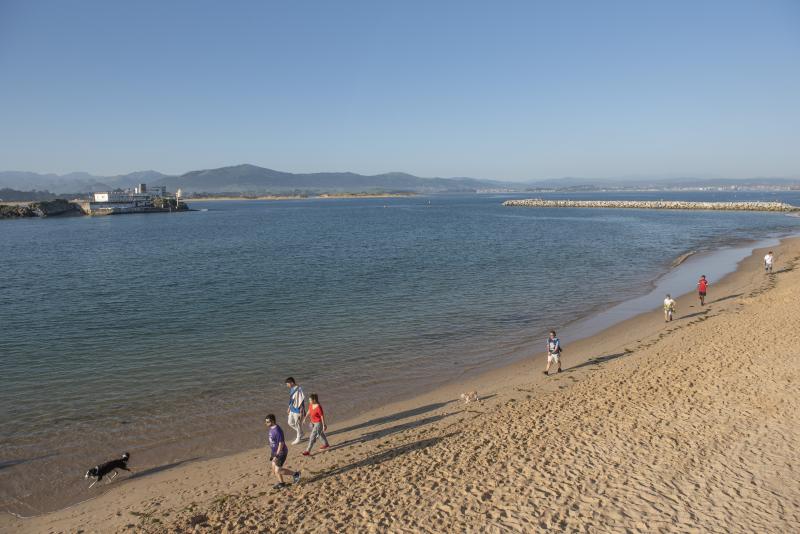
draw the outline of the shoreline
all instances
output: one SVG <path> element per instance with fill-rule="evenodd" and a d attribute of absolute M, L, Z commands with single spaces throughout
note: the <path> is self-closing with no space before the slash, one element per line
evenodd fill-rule
<path fill-rule="evenodd" d="M 752 255 L 754 251 L 778 246 L 785 239 L 800 239 L 800 234 L 788 235 L 747 240 L 722 246 L 713 250 L 688 252 L 679 256 L 680 263 L 668 265 L 667 269 L 649 282 L 647 291 L 640 294 L 635 294 L 624 300 L 610 303 L 602 308 L 599 313 L 588 313 L 562 326 L 562 330 L 574 333 L 571 339 L 583 339 L 600 333 L 623 322 L 660 309 L 659 304 L 667 292 L 682 298 L 695 294 L 694 290 L 684 291 L 686 287 L 694 287 L 700 273 L 706 274 L 714 286 L 724 283 L 728 277 L 736 274 L 740 264 Z"/>
<path fill-rule="evenodd" d="M 376 408 L 334 424 L 330 433 L 335 448 L 340 439 L 353 440 L 359 438 L 350 436 L 359 429 L 380 425 L 376 421 L 392 422 L 428 414 L 432 411 L 450 410 L 454 400 L 463 391 L 476 390 L 484 397 L 487 390 L 497 397 L 499 391 L 533 381 L 546 389 L 550 386 L 537 370 L 531 371 L 532 364 L 538 369 L 544 356 L 537 350 L 536 356 L 482 372 L 475 376 L 437 387 L 433 390 Z M 160 484 L 190 471 L 196 473 L 212 466 L 217 468 L 226 464 L 248 462 L 251 457 L 263 456 L 263 447 L 242 452 L 208 459 L 202 459 L 163 471 L 158 468 L 148 470 L 156 473 L 146 476 L 137 475 L 130 482 L 124 479 L 113 485 L 103 494 L 59 510 L 23 519 L 4 512 L 0 517 L 0 529 L 9 521 L 23 521 L 18 526 L 25 527 L 25 523 L 77 513 L 107 499 L 120 498 L 124 488 L 136 494 L 141 498 L 149 498 L 145 488 L 151 484 Z M 621 345 L 634 345 L 638 340 L 632 338 L 642 337 L 641 332 L 631 337 L 631 325 L 644 325 L 655 333 L 664 328 L 658 320 L 661 315 L 659 310 L 651 309 L 616 323 L 584 339 L 561 338 L 565 343 L 565 366 L 585 365 L 592 360 L 589 356 L 576 363 L 573 359 L 573 354 L 591 354 L 611 342 L 627 354 L 628 348 Z M 758 263 L 759 248 L 737 263 L 734 270 L 712 286 L 711 293 L 727 292 L 741 284 L 742 280 L 760 272 L 758 268 L 753 269 L 753 262 Z M 678 297 L 678 315 L 682 317 L 693 301 L 693 291 Z M 780 248 L 800 240 L 797 236 L 782 238 Z M 293 461 L 300 461 L 297 447 L 291 447 Z M 411 414 L 401 418 L 397 414 Z M 750 243 L 754 248 L 758 243 Z M 209 483 L 201 477 L 202 482 Z"/>
<path fill-rule="evenodd" d="M 491 347 L 486 347 L 484 360 L 477 364 L 458 368 L 455 373 L 435 374 L 415 391 L 411 391 L 409 387 L 378 391 L 377 408 L 401 404 L 412 403 L 422 395 L 433 394 L 440 389 L 464 382 L 474 380 L 530 359 L 531 347 L 537 348 L 540 340 L 546 337 L 546 325 L 538 325 L 542 331 L 535 332 L 530 328 L 509 331 Z M 235 424 L 229 429 L 245 428 L 246 444 L 214 449 L 214 434 L 207 434 L 189 447 L 170 448 L 169 443 L 148 444 L 144 447 L 129 444 L 125 446 L 148 472 L 169 464 L 214 460 L 252 450 L 256 437 L 261 441 L 260 432 L 254 431 L 251 423 L 244 427 L 240 420 L 238 428 Z M 628 301 L 599 304 L 576 315 L 570 320 L 556 326 L 562 338 L 572 343 L 596 333 L 596 325 L 589 325 L 590 331 L 583 327 L 586 322 L 602 320 L 609 326 L 637 314 L 626 311 L 623 317 L 615 313 L 616 307 Z M 78 486 L 39 495 L 34 499 L 28 498 L 24 502 L 14 503 L 13 497 L 4 499 L 6 505 L 5 510 L 26 517 L 34 517 L 62 510 L 75 504 L 85 492 Z M 643 298 L 657 288 L 660 280 L 676 270 L 666 262 L 655 272 L 656 278 L 645 282 L 646 290 L 635 298 Z M 369 410 L 348 411 L 346 423 L 360 419 L 369 414 Z M 326 398 L 336 409 L 337 401 L 341 400 L 342 392 L 328 392 Z M 752 249 L 761 240 L 746 240 L 738 248 Z M 721 249 L 712 249 L 697 256 L 713 256 Z M 184 442 L 194 440 L 189 436 L 184 436 Z M 205 447 L 201 443 L 202 438 L 208 440 Z M 246 421 L 251 422 L 256 419 L 249 417 Z M 726 265 L 723 270 L 731 270 Z M 659 303 L 660 297 L 653 300 Z M 653 307 L 648 305 L 645 311 Z"/>
<path fill-rule="evenodd" d="M 694 250 L 685 253 L 681 255 L 672 262 L 671 267 L 676 268 L 683 264 L 683 263 L 698 252 Z"/>
<path fill-rule="evenodd" d="M 8 384 L 38 401 L 20 406 L 8 395 L 9 415 L 19 406 L 20 414 L 3 427 L 21 430 L 9 434 L 3 457 L 26 464 L 0 470 L 0 508 L 30 516 L 61 508 L 86 497 L 85 485 L 76 484 L 75 473 L 84 472 L 87 460 L 94 463 L 128 450 L 144 470 L 187 459 L 212 458 L 254 448 L 264 440 L 258 422 L 265 412 L 283 404 L 282 376 L 296 375 L 308 390 L 321 392 L 331 413 L 358 416 L 368 406 L 406 400 L 415 395 L 527 357 L 551 324 L 561 330 L 571 320 L 603 310 L 608 304 L 648 289 L 651 280 L 667 270 L 669 261 L 689 248 L 710 249 L 744 233 L 730 232 L 699 243 L 693 235 L 706 231 L 698 224 L 685 239 L 681 231 L 659 234 L 665 246 L 654 247 L 643 238 L 630 236 L 641 243 L 646 255 L 638 259 L 627 245 L 609 257 L 603 276 L 590 273 L 567 235 L 563 241 L 575 259 L 567 261 L 571 272 L 587 272 L 586 276 L 571 277 L 578 283 L 548 283 L 547 267 L 532 276 L 525 261 L 519 262 L 504 280 L 474 273 L 478 288 L 449 260 L 442 276 L 428 276 L 416 282 L 406 277 L 379 290 L 363 293 L 386 315 L 377 315 L 375 323 L 357 307 L 345 305 L 363 298 L 347 298 L 331 308 L 362 322 L 351 327 L 323 319 L 331 343 L 313 327 L 300 329 L 301 335 L 285 335 L 291 352 L 259 358 L 253 339 L 260 339 L 262 347 L 272 347 L 274 337 L 249 320 L 260 312 L 280 323 L 283 313 L 271 314 L 282 307 L 262 306 L 263 299 L 241 308 L 242 324 L 249 324 L 247 337 L 235 338 L 236 326 L 217 328 L 212 324 L 191 334 L 193 325 L 179 319 L 170 331 L 179 342 L 168 346 L 161 334 L 148 338 L 142 355 L 182 359 L 183 366 L 165 365 L 165 372 L 184 366 L 186 373 L 175 372 L 174 381 L 130 379 L 133 388 L 106 389 L 93 393 L 83 385 L 82 378 L 93 372 L 91 368 L 79 375 L 76 371 L 117 352 L 116 339 L 97 339 L 107 352 L 100 352 L 88 347 L 83 356 L 75 352 L 80 340 L 62 345 L 66 353 L 77 365 L 65 364 L 77 377 L 58 389 L 74 395 L 74 401 L 65 404 L 57 422 L 39 424 L 31 407 L 49 405 L 49 399 L 35 393 L 38 388 L 23 388 L 24 381 L 14 379 Z M 302 220 L 317 214 L 320 221 L 346 221 L 329 215 L 340 213 L 343 204 L 329 205 L 332 211 L 310 209 L 325 207 L 319 202 L 305 202 L 306 208 L 256 214 L 271 206 L 261 202 L 254 213 L 247 204 L 210 206 L 215 215 L 155 221 L 155 227 L 211 228 L 227 219 L 236 227 L 245 217 L 231 211 L 248 211 L 281 226 L 287 217 Z M 358 202 L 352 205 L 372 220 L 441 220 L 443 211 L 427 210 L 422 214 L 415 209 L 428 200 Z M 519 215 L 537 217 L 543 214 L 512 214 L 511 220 L 495 200 L 452 199 L 453 206 L 471 219 L 474 212 L 501 231 L 511 225 L 529 226 L 533 221 L 519 221 Z M 732 225 L 731 220 L 752 221 L 755 227 L 744 234 L 766 235 L 772 227 L 791 229 L 792 220 L 772 215 L 735 217 L 708 215 L 710 224 Z M 537 247 L 508 249 L 509 256 L 499 256 L 470 237 L 467 241 L 478 256 L 504 273 L 508 268 L 502 258 L 509 257 L 513 262 L 536 253 Z M 205 295 L 217 295 L 231 302 L 251 302 L 249 284 L 238 284 L 241 290 L 226 283 L 221 286 L 239 298 L 230 299 L 215 290 L 199 293 L 185 313 L 204 308 Z M 168 255 L 177 259 L 169 271 L 148 262 L 141 265 L 152 273 L 181 284 L 181 279 L 170 274 L 182 272 L 182 266 L 200 273 L 203 262 L 185 262 L 175 255 Z M 35 336 L 17 334 L 11 355 L 12 361 L 37 345 Z M 212 360 L 227 377 L 204 386 L 210 376 L 200 363 Z M 115 222 L 108 230 L 117 233 L 126 226 L 150 227 L 149 221 L 137 216 L 133 221 Z M 329 371 L 303 370 L 302 354 L 331 366 Z M 56 225 L 55 232 L 85 229 L 96 225 L 78 220 Z M 288 292 L 284 299 L 294 317 L 320 316 L 291 309 L 302 302 Z M 441 250 L 432 244 L 419 262 L 410 254 L 403 254 L 421 268 Z M 249 241 L 274 242 L 269 231 L 241 232 Z M 460 312 L 448 311 L 436 287 L 447 287 L 446 297 L 456 299 Z M 396 316 L 403 343 L 391 343 L 395 327 L 380 318 Z M 362 368 L 364 379 L 352 387 L 341 388 L 348 374 L 359 375 Z M 482 293 L 487 297 L 486 305 L 476 301 L 476 313 L 462 304 Z M 189 376 L 186 394 L 174 394 L 171 385 Z M 130 367 L 123 362 L 139 362 L 140 353 L 114 359 L 121 368 Z M 565 304 L 563 310 L 535 304 L 558 301 L 562 290 Z M 114 412 L 100 408 L 118 395 L 120 410 Z M 324 300 L 331 295 L 324 284 L 315 283 L 317 294 Z M 379 273 L 370 288 L 381 288 L 381 281 L 397 279 Z M 16 369 L 25 374 L 26 357 L 16 359 Z M 239 247 L 247 257 L 255 259 L 254 247 Z M 37 314 L 31 312 L 24 324 L 37 325 Z M 396 210 L 373 210 L 384 205 L 404 205 Z M 43 373 L 41 382 L 35 379 L 30 383 L 49 384 L 50 377 Z M 149 396 L 139 395 L 136 384 L 150 390 Z M 335 278 L 338 273 L 335 262 L 326 270 Z M 616 267 L 614 257 L 633 259 Z M 42 232 L 40 225 L 24 225 L 35 233 Z M 310 260 L 316 255 L 315 247 L 298 247 L 310 252 Z M 449 283 L 450 269 L 461 283 Z M 585 282 L 596 279 L 600 293 Z M 399 310 L 388 302 L 397 302 L 410 308 Z M 343 340 L 342 351 L 328 349 Z M 58 452 L 40 459 L 41 450 Z M 76 324 L 71 331 L 82 334 L 81 324 Z M 105 424 L 90 426 L 95 416 Z M 73 430 L 88 422 L 88 431 Z M 394 255 L 380 254 L 378 263 Z M 141 310 L 148 310 L 147 304 L 138 299 Z M 442 285 L 419 283 L 429 279 Z M 502 249 L 507 249 L 502 240 L 495 242 Z M 393 294 L 391 299 L 383 298 L 387 290 Z M 561 228 L 562 222 L 545 222 Z M 184 347 L 198 347 L 196 354 Z M 313 239 L 327 248 L 325 240 Z M 597 257 L 602 258 L 608 253 L 599 251 Z M 146 322 L 150 312 L 140 315 Z M 616 213 L 610 220 L 616 227 Z M 628 274 L 620 278 L 618 269 Z M 232 341 L 235 349 L 227 354 Z M 451 220 L 449 207 L 445 219 Z M 436 243 L 426 237 L 423 242 Z"/>
<path fill-rule="evenodd" d="M 227 196 L 217 197 L 185 198 L 185 202 L 236 201 L 256 201 L 301 200 L 330 199 L 390 198 L 410 198 L 424 196 L 416 193 L 354 194 L 345 194 L 326 194 L 302 196 L 286 195 L 267 195 L 252 197 L 243 197 Z"/>

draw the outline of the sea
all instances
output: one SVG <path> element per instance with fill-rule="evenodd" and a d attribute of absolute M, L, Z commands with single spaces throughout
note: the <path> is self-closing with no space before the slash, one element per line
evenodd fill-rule
<path fill-rule="evenodd" d="M 11 220 L 0 221 L 0 509 L 29 517 L 94 496 L 83 477 L 89 467 L 129 451 L 138 477 L 194 460 L 227 454 L 265 445 L 262 420 L 267 413 L 286 414 L 288 375 L 320 397 L 332 425 L 383 404 L 407 398 L 540 353 L 547 330 L 564 328 L 577 338 L 581 322 L 645 296 L 674 272 L 673 262 L 688 251 L 705 258 L 726 258 L 707 268 L 732 271 L 736 261 L 724 251 L 739 250 L 742 258 L 758 243 L 800 233 L 800 218 L 774 213 L 502 207 L 508 198 L 645 199 L 721 201 L 776 200 L 800 205 L 800 193 L 648 192 L 521 195 L 470 194 L 380 198 L 188 202 L 195 211 L 185 213 Z M 690 272 L 682 292 L 693 290 L 697 272 Z M 655 309 L 663 296 L 641 305 Z M 692 270 L 691 261 L 676 269 Z"/>

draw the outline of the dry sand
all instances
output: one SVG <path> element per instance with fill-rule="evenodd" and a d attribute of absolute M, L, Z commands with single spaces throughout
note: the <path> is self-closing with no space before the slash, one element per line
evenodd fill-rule
<path fill-rule="evenodd" d="M 762 250 L 742 262 L 737 272 L 709 288 L 709 305 L 701 309 L 692 294 L 678 298 L 677 320 L 665 325 L 660 309 L 625 321 L 587 340 L 571 343 L 563 338 L 565 373 L 542 377 L 543 356 L 405 402 L 384 407 L 354 421 L 331 425 L 331 450 L 304 459 L 293 446 L 287 464 L 304 472 L 300 485 L 275 491 L 265 449 L 184 465 L 110 484 L 99 497 L 61 511 L 25 520 L 0 516 L 2 532 L 531 532 L 547 530 L 577 532 L 800 532 L 800 420 L 800 315 L 800 239 L 788 239 L 778 248 L 776 273 L 769 277 L 761 271 Z M 466 405 L 456 399 L 461 392 L 476 389 L 485 399 Z"/>

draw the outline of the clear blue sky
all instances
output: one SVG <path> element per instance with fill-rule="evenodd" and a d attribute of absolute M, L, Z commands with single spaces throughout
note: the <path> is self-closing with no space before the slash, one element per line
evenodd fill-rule
<path fill-rule="evenodd" d="M 795 0 L 627 2 L 309 1 L 206 2 L 202 1 L 74 1 L 0 0 L 0 169 L 113 174 L 153 168 L 169 174 L 246 162 L 293 172 L 344 170 L 366 173 L 405 171 L 424 176 L 459 176 L 519 180 L 567 176 L 604 177 L 693 175 L 707 177 L 800 176 L 800 2 Z"/>

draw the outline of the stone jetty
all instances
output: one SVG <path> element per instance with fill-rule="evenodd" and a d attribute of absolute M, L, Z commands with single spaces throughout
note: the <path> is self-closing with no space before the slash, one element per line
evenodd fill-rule
<path fill-rule="evenodd" d="M 737 211 L 800 212 L 800 207 L 778 202 L 703 202 L 681 201 L 645 201 L 611 200 L 606 201 L 596 200 L 587 200 L 581 201 L 569 200 L 520 199 L 504 201 L 502 206 L 519 207 L 572 208 L 662 209 L 683 210 L 714 210 Z"/>

